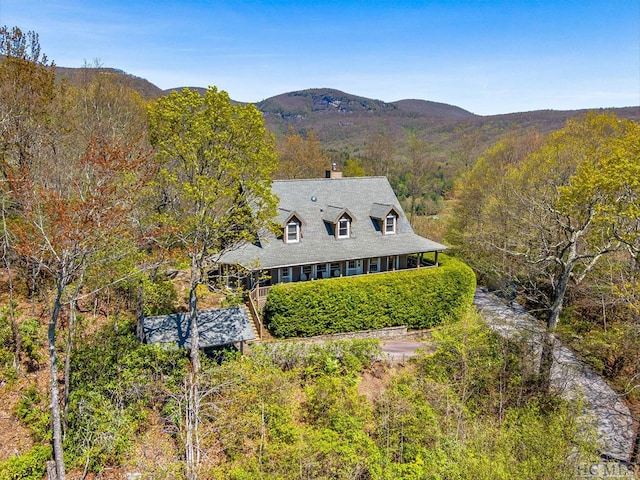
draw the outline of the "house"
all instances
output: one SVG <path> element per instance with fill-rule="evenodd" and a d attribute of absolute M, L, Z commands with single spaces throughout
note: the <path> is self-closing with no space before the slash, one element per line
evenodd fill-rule
<path fill-rule="evenodd" d="M 341 177 L 341 172 L 334 170 L 327 172 L 327 178 L 273 181 L 272 190 L 279 198 L 277 222 L 279 233 L 261 232 L 254 243 L 247 243 L 225 253 L 219 259 L 217 273 L 230 288 L 239 283 L 249 289 L 284 282 L 309 281 L 334 277 L 368 274 L 437 265 L 438 252 L 445 250 L 445 246 L 415 234 L 386 177 Z M 243 276 L 242 271 L 250 273 Z"/>

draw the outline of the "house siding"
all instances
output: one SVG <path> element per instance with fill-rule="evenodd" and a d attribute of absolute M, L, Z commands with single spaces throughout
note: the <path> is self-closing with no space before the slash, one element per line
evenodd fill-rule
<path fill-rule="evenodd" d="M 335 271 L 339 270 L 339 276 L 347 276 L 349 261 L 341 261 L 337 262 L 327 262 L 270 269 L 265 270 L 263 276 L 267 278 L 260 284 L 267 285 L 273 285 L 284 281 L 282 273 L 284 269 L 289 269 L 291 274 L 289 282 L 294 282 L 305 281 L 329 278 L 336 278 Z M 409 264 L 407 255 L 394 256 L 368 257 L 352 260 L 361 263 L 362 274 L 380 273 L 407 269 L 412 268 Z M 370 261 L 377 259 L 377 271 L 371 271 L 371 265 Z M 254 285 L 247 284 L 246 287 L 250 288 Z M 301 278 L 304 271 L 306 278 Z M 320 276 L 323 274 L 327 276 Z"/>

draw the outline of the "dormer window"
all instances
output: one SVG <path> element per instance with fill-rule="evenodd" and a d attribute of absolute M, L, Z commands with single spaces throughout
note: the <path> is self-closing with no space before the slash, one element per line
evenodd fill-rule
<path fill-rule="evenodd" d="M 395 234 L 397 229 L 397 216 L 393 213 L 390 214 L 385 217 L 385 222 L 384 233 L 387 234 Z"/>
<path fill-rule="evenodd" d="M 300 223 L 294 221 L 286 223 L 285 238 L 286 243 L 296 243 L 300 241 Z"/>
<path fill-rule="evenodd" d="M 338 225 L 338 238 L 340 239 L 349 238 L 350 234 L 350 221 L 348 217 L 344 217 L 339 220 Z"/>
<path fill-rule="evenodd" d="M 400 217 L 400 210 L 393 205 L 387 204 L 374 203 L 370 210 L 370 216 L 372 220 L 375 231 L 380 232 L 384 235 L 396 234 L 398 231 L 398 220 Z"/>
<path fill-rule="evenodd" d="M 333 236 L 337 239 L 347 239 L 351 237 L 352 222 L 355 222 L 355 217 L 346 208 L 333 206 L 327 206 L 321 210 L 326 229 L 328 234 Z"/>
<path fill-rule="evenodd" d="M 304 219 L 294 211 L 280 208 L 279 211 L 279 222 L 282 228 L 282 235 L 281 237 L 284 243 L 296 243 L 300 242 L 303 235 L 302 228 L 306 226 Z"/>

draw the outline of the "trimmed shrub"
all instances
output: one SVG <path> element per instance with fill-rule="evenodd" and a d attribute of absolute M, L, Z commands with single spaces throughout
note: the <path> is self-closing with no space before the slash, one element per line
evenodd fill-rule
<path fill-rule="evenodd" d="M 419 329 L 435 326 L 447 321 L 472 304 L 476 283 L 474 273 L 467 265 L 451 257 L 443 256 L 440 267 L 399 271 L 380 274 L 274 285 L 269 293 L 264 313 L 266 326 L 276 337 L 302 337 L 405 325 L 410 328 Z"/>

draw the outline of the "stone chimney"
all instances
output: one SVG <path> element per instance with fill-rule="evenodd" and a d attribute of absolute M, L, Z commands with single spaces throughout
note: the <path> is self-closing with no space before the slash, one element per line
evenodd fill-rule
<path fill-rule="evenodd" d="M 325 178 L 330 179 L 337 179 L 342 178 L 342 171 L 338 170 L 337 169 L 337 164 L 333 161 L 331 170 L 326 170 L 325 174 L 326 172 Z"/>

